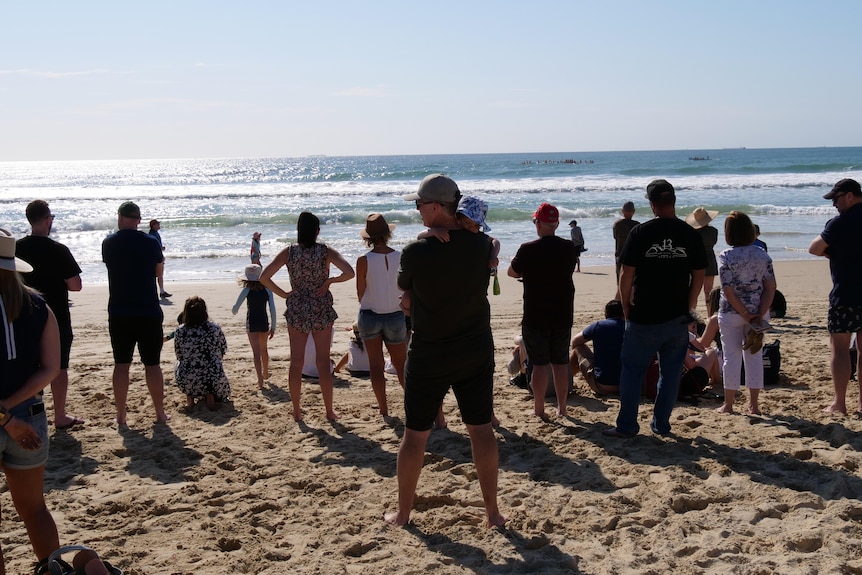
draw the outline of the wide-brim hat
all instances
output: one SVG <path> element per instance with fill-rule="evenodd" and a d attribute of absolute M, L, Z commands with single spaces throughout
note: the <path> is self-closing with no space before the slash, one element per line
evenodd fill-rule
<path fill-rule="evenodd" d="M 16 247 L 16 241 L 13 235 L 4 229 L 0 229 L 0 269 L 16 272 L 28 273 L 33 271 L 33 267 L 25 261 L 19 258 L 15 257 Z"/>
<path fill-rule="evenodd" d="M 244 270 L 244 274 L 247 281 L 259 281 L 262 273 L 262 266 L 255 264 L 248 264 Z"/>
<path fill-rule="evenodd" d="M 703 207 L 698 207 L 690 214 L 686 216 L 685 221 L 690 225 L 696 229 L 699 229 L 708 225 L 719 213 L 719 211 L 713 210 L 707 210 Z"/>
<path fill-rule="evenodd" d="M 383 215 L 379 213 L 374 213 L 367 216 L 366 221 L 365 229 L 360 231 L 360 237 L 367 239 L 384 236 L 392 231 L 396 228 L 396 224 L 387 224 L 387 223 Z"/>

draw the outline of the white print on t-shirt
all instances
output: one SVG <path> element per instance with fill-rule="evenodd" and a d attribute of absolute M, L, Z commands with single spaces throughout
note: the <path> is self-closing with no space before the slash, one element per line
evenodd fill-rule
<path fill-rule="evenodd" d="M 645 257 L 652 258 L 666 259 L 685 258 L 688 256 L 685 248 L 674 248 L 672 239 L 669 238 L 664 240 L 661 244 L 653 244 L 646 252 Z"/>

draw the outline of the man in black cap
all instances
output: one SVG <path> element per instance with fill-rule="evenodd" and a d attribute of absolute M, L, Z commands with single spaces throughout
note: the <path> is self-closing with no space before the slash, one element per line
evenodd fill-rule
<path fill-rule="evenodd" d="M 163 263 L 162 251 L 157 243 L 147 234 L 136 229 L 141 220 L 140 210 L 134 202 L 126 201 L 118 208 L 118 231 L 108 236 L 102 243 L 102 258 L 107 267 L 109 284 L 109 329 L 114 359 L 113 383 L 118 425 L 126 426 L 126 403 L 130 379 L 130 368 L 136 344 L 145 368 L 145 378 L 156 412 L 156 421 L 163 423 L 171 419 L 164 411 L 164 383 L 160 360 L 163 338 L 163 314 L 156 289 L 156 277 L 161 274 Z"/>
<path fill-rule="evenodd" d="M 157 241 L 161 250 L 164 251 L 164 245 L 160 233 L 160 221 L 156 219 L 151 219 L 149 223 L 149 235 Z M 163 271 L 157 278 L 157 282 L 159 289 L 159 296 L 164 299 L 172 296 L 173 295 L 165 291 L 163 277 Z"/>
<path fill-rule="evenodd" d="M 651 426 L 653 432 L 662 436 L 670 433 L 670 416 L 677 398 L 681 373 L 688 347 L 688 326 L 702 286 L 706 264 L 706 257 L 703 242 L 692 227 L 675 216 L 675 188 L 664 179 L 652 181 L 647 187 L 647 198 L 656 217 L 633 228 L 626 241 L 620 259 L 622 265 L 619 287 L 626 325 L 621 358 L 622 368 L 620 378 L 620 408 L 615 427 L 606 430 L 604 434 L 615 437 L 632 437 L 639 432 L 637 417 L 642 385 L 647 368 L 658 355 L 660 373 Z"/>
<path fill-rule="evenodd" d="M 411 315 L 413 332 L 409 346 L 405 370 L 405 427 L 397 462 L 398 490 L 398 509 L 385 515 L 387 523 L 402 526 L 408 524 L 423 463 L 426 443 L 444 397 L 451 388 L 457 399 L 463 420 L 469 433 L 474 461 L 484 501 L 488 526 L 502 526 L 506 520 L 497 505 L 498 445 L 492 428 L 493 404 L 494 349 L 490 323 L 490 308 L 487 296 L 490 274 L 488 264 L 492 245 L 483 234 L 476 234 L 462 228 L 456 218 L 456 208 L 461 195 L 455 182 L 442 174 L 431 174 L 423 180 L 417 193 L 406 196 L 405 200 L 414 201 L 425 226 L 445 228 L 449 233 L 449 242 L 442 242 L 435 237 L 416 240 L 406 245 L 402 252 L 397 283 L 409 298 L 402 299 L 402 307 Z"/>
<path fill-rule="evenodd" d="M 831 359 L 831 370 L 835 393 L 834 402 L 823 411 L 847 413 L 845 398 L 851 372 L 850 342 L 852 334 L 856 334 L 857 352 L 862 346 L 862 191 L 858 182 L 852 179 L 841 179 L 823 198 L 832 201 L 839 214 L 827 222 L 824 231 L 810 243 L 809 252 L 814 255 L 828 257 L 833 286 L 829 296 L 829 305 L 827 328 L 830 335 Z M 862 387 L 861 385 L 856 412 L 862 414 Z M 857 353 L 857 373 L 861 373 L 862 353 Z"/>

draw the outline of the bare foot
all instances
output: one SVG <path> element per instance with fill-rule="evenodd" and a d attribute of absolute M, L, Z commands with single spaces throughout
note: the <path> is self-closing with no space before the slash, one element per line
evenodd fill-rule
<path fill-rule="evenodd" d="M 299 422 L 303 421 L 303 414 L 301 410 L 299 411 L 294 411 L 293 413 L 293 417 L 295 422 Z"/>
<path fill-rule="evenodd" d="M 166 424 L 171 421 L 171 415 L 164 413 L 164 414 L 156 419 L 155 423 L 160 424 Z"/>
<path fill-rule="evenodd" d="M 335 421 L 339 419 L 340 419 L 341 415 L 337 412 L 333 410 L 332 411 L 328 411 L 326 414 L 326 419 L 330 421 Z"/>
<path fill-rule="evenodd" d="M 762 415 L 761 411 L 756 407 L 749 406 L 748 411 L 749 414 L 754 415 Z"/>
<path fill-rule="evenodd" d="M 385 522 L 391 525 L 403 527 L 409 523 L 409 514 L 402 517 L 399 511 L 385 514 L 384 517 Z"/>
<path fill-rule="evenodd" d="M 829 406 L 823 408 L 823 412 L 828 413 L 840 413 L 846 415 L 847 413 L 846 406 L 842 405 L 838 405 L 837 403 L 834 403 Z"/>
<path fill-rule="evenodd" d="M 551 420 L 550 419 L 544 411 L 540 412 L 534 412 L 534 416 L 545 422 L 549 422 Z"/>
<path fill-rule="evenodd" d="M 719 413 L 734 414 L 732 406 L 724 405 L 720 406 L 714 410 Z"/>
<path fill-rule="evenodd" d="M 497 527 L 503 527 L 508 520 L 508 517 L 497 512 L 490 515 L 489 513 L 487 526 L 490 528 Z"/>
<path fill-rule="evenodd" d="M 448 425 L 444 416 L 440 415 L 438 415 L 438 416 L 435 420 L 433 427 L 433 429 L 445 429 L 449 426 Z"/>
<path fill-rule="evenodd" d="M 263 389 L 264 385 L 264 380 L 259 380 L 257 383 L 258 390 L 259 389 Z"/>
<path fill-rule="evenodd" d="M 127 422 L 125 417 L 120 418 L 122 417 L 117 416 L 114 420 L 114 424 L 115 423 L 120 427 L 125 427 L 127 426 Z"/>
<path fill-rule="evenodd" d="M 566 417 L 567 415 L 567 410 L 565 407 L 562 409 L 557 411 L 557 417 Z"/>

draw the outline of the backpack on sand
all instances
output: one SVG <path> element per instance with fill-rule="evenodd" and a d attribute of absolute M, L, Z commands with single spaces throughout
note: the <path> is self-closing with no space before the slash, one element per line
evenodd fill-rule
<path fill-rule="evenodd" d="M 74 568 L 62 559 L 63 554 L 79 551 L 92 551 L 95 555 L 95 551 L 88 547 L 80 545 L 71 545 L 62 547 L 53 552 L 47 559 L 42 561 L 36 566 L 35 575 L 69 575 L 84 572 L 76 572 Z M 103 560 L 102 561 L 111 575 L 124 575 L 122 570 Z"/>

